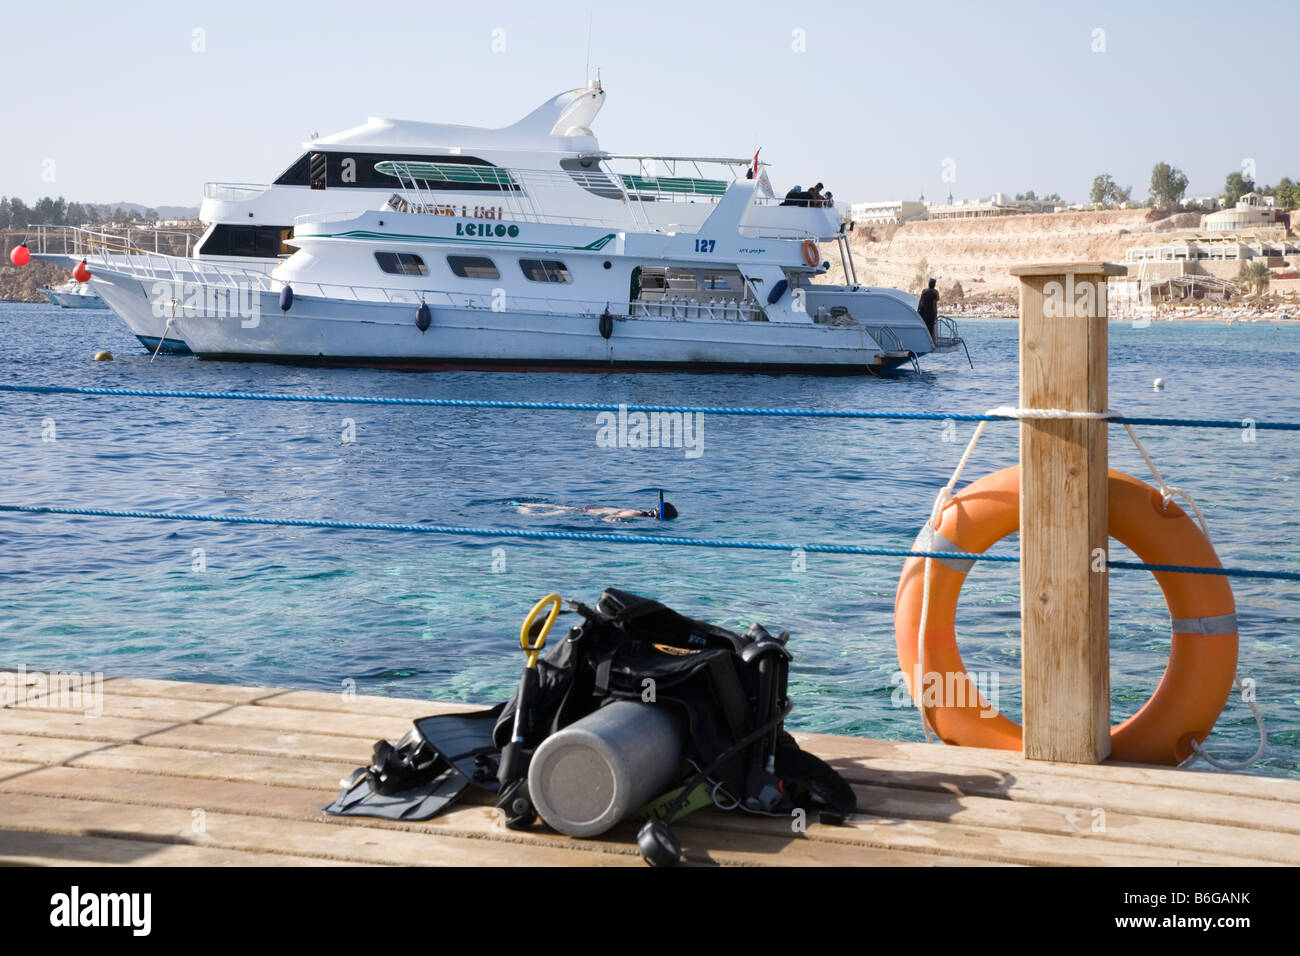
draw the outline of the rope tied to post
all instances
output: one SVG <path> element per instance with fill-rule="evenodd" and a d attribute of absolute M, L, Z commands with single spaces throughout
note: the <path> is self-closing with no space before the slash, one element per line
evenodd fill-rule
<path fill-rule="evenodd" d="M 1178 768 L 1189 768 L 1200 758 L 1218 769 L 1232 771 L 1245 769 L 1257 763 L 1267 749 L 1267 734 L 1263 716 L 1252 697 L 1246 694 L 1239 675 L 1234 673 L 1233 683 L 1255 720 L 1260 734 L 1260 743 L 1254 754 L 1245 760 L 1233 762 L 1215 758 L 1193 737 L 1190 742 L 1193 753 L 1179 764 Z M 1165 510 L 1176 495 L 1188 503 L 1206 540 L 1212 544 L 1212 538 L 1201 510 L 1189 493 L 1166 482 L 1130 423 L 1121 422 L 1139 454 L 1147 465 L 1161 495 L 1161 508 Z M 1122 414 L 1114 409 L 1098 412 L 1023 408 L 999 405 L 985 413 L 989 417 L 1023 420 L 1104 420 L 1123 419 Z M 981 420 L 947 483 L 939 490 L 924 532 L 931 537 L 939 532 L 943 511 L 952 499 L 953 492 L 983 433 L 988 420 Z M 938 555 L 926 555 L 923 560 L 922 602 L 918 625 L 917 658 L 918 685 L 923 682 L 925 673 L 925 640 L 931 585 L 931 568 Z M 932 727 L 925 707 L 922 686 L 914 688 L 914 697 L 927 741 L 942 741 Z"/>

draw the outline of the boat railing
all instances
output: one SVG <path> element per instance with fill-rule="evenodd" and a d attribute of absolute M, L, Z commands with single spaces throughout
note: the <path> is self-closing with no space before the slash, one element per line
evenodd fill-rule
<path fill-rule="evenodd" d="M 949 317 L 940 316 L 937 321 L 934 339 L 934 352 L 939 353 L 953 351 L 960 347 L 965 353 L 969 364 L 973 369 L 973 362 L 964 339 L 959 333 L 956 321 Z"/>
<path fill-rule="evenodd" d="M 27 242 L 33 253 L 87 258 L 91 256 L 102 255 L 107 251 L 128 251 L 146 254 L 166 255 L 160 251 L 160 239 L 166 237 L 169 245 L 178 248 L 183 244 L 183 256 L 190 256 L 196 238 L 192 233 L 176 230 L 144 229 L 133 235 L 133 230 L 128 230 L 125 236 L 101 230 L 65 225 L 37 225 L 29 227 Z M 151 252 L 140 245 L 140 240 L 147 241 L 151 236 L 155 249 Z"/>
<path fill-rule="evenodd" d="M 118 237 L 107 237 L 82 229 L 87 235 L 79 237 L 72 245 L 78 251 L 67 253 L 57 249 L 48 249 L 53 254 L 66 254 L 95 257 L 92 269 L 101 268 L 141 280 L 214 285 L 231 289 L 249 289 L 271 291 L 274 287 L 269 275 L 264 269 L 234 267 L 188 256 L 162 254 L 143 249 L 123 241 Z"/>
<path fill-rule="evenodd" d="M 205 199 L 236 202 L 251 200 L 263 194 L 270 188 L 269 184 L 231 183 L 224 182 L 209 182 L 204 184 L 203 195 Z"/>
<path fill-rule="evenodd" d="M 916 353 L 905 346 L 897 332 L 890 325 L 870 326 L 863 325 L 863 328 L 872 335 L 881 348 L 888 352 L 899 353 L 906 353 L 918 375 L 920 374 L 920 367 Z"/>

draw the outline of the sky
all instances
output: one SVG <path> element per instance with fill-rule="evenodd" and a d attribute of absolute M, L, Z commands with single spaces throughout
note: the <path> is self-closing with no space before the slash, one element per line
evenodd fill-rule
<path fill-rule="evenodd" d="M 1169 162 L 1189 175 L 1188 196 L 1218 194 L 1228 173 L 1244 168 L 1263 184 L 1300 176 L 1300 129 L 1295 106 L 1300 10 L 1289 2 L 1218 3 L 840 2 L 614 2 L 596 4 L 289 2 L 151 2 L 40 2 L 0 0 L 0 40 L 7 78 L 0 99 L 0 196 L 198 206 L 204 181 L 270 182 L 296 157 L 313 130 L 325 135 L 379 116 L 494 127 L 512 123 L 555 94 L 581 85 L 599 67 L 608 99 L 593 127 L 604 149 L 619 152 L 744 157 L 760 146 L 777 189 L 821 180 L 841 202 L 1058 192 L 1069 201 L 1086 201 L 1093 177 L 1103 171 L 1144 199 L 1155 162 Z"/>

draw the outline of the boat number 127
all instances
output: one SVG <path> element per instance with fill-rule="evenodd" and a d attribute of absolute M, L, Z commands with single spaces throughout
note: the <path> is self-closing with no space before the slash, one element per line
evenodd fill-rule
<path fill-rule="evenodd" d="M 709 239 L 695 239 L 695 251 L 700 252 L 713 253 L 715 245 L 715 240 Z"/>

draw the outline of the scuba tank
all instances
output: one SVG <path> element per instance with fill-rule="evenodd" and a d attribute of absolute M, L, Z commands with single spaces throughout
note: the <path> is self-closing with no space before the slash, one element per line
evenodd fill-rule
<path fill-rule="evenodd" d="M 667 790 L 678 774 L 685 747 L 685 730 L 680 719 L 667 707 L 619 699 L 546 738 L 533 754 L 528 771 L 528 787 L 532 802 L 545 824 L 558 831 L 576 837 L 596 836 L 608 830 L 645 803 Z"/>

